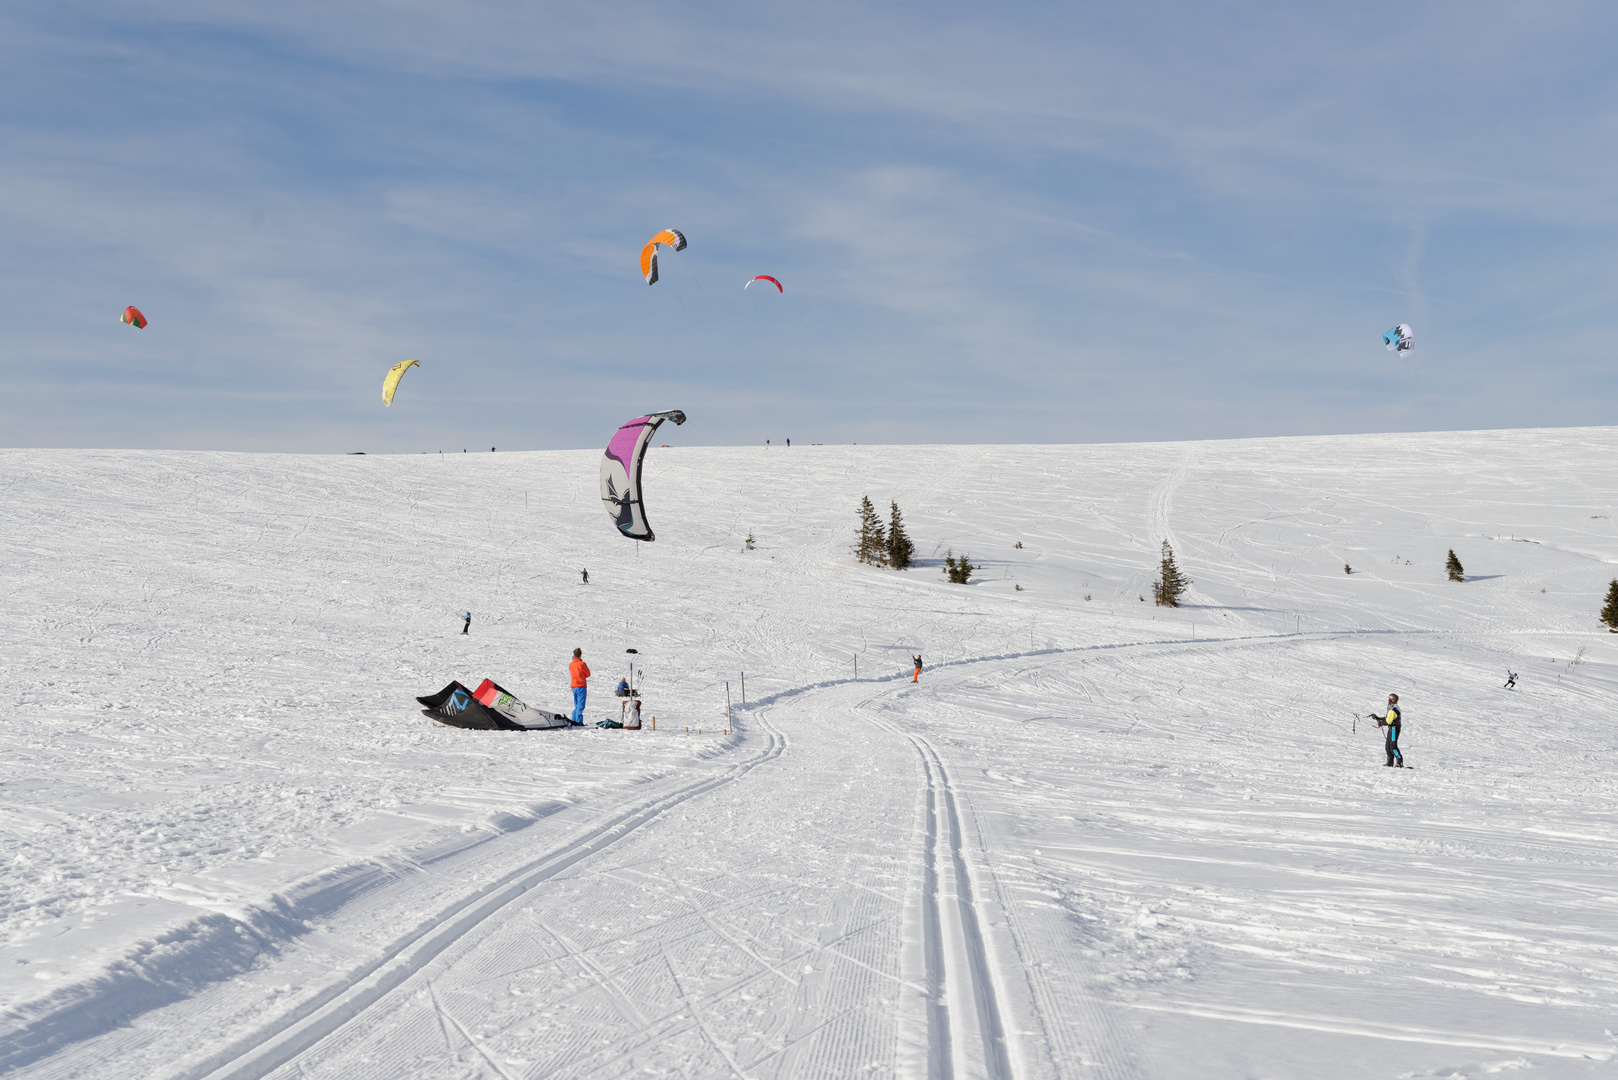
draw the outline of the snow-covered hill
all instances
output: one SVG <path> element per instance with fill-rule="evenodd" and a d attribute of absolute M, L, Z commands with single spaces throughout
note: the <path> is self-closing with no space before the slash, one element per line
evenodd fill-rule
<path fill-rule="evenodd" d="M 374 457 L 0 450 L 0 672 L 5 690 L 0 767 L 0 1069 L 28 1076 L 607 1076 L 1370 1077 L 1615 1074 L 1618 1024 L 1617 642 L 1595 619 L 1618 559 L 1618 428 L 1100 446 L 654 448 L 645 471 L 654 545 L 618 539 L 596 494 L 597 451 Z M 541 708 L 565 708 L 567 656 L 578 645 L 596 670 L 589 720 L 618 714 L 608 688 L 634 655 L 657 732 L 475 733 L 433 725 L 413 697 L 490 676 Z M 849 554 L 862 495 L 901 505 L 922 564 L 905 574 L 857 565 Z M 1387 769 L 1366 712 L 1402 695 L 1410 770 Z M 1162 539 L 1195 583 L 1179 610 L 1149 603 Z M 938 568 L 948 550 L 982 565 L 970 585 L 949 585 Z M 1469 580 L 1444 580 L 1452 548 Z"/>

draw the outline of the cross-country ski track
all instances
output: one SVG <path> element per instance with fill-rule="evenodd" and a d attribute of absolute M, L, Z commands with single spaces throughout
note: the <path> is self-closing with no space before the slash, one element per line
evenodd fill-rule
<path fill-rule="evenodd" d="M 356 458 L 0 450 L 0 558 L 16 617 L 0 624 L 0 672 L 11 695 L 0 767 L 0 835 L 10 859 L 0 892 L 0 1073 L 35 1078 L 747 1077 L 1069 1078 L 1618 1076 L 1618 919 L 1614 912 L 1618 649 L 1593 616 L 1618 564 L 1618 429 L 1089 447 L 656 448 L 647 465 L 659 542 L 637 547 L 614 537 L 593 489 L 597 452 Z M 657 731 L 473 732 L 437 726 L 417 712 L 414 695 L 490 676 L 542 708 L 561 705 L 573 646 L 595 667 L 588 718 L 618 716 L 610 688 L 633 657 Z M 901 504 L 922 564 L 903 575 L 851 561 L 854 510 L 864 495 Z M 1371 713 L 1395 689 L 1407 705 L 1406 770 L 1385 768 Z M 1193 582 L 1182 609 L 1154 608 L 1149 589 L 1164 538 Z M 946 550 L 979 564 L 967 587 L 942 580 Z M 1448 549 L 1466 562 L 1467 582 L 1443 580 Z"/>

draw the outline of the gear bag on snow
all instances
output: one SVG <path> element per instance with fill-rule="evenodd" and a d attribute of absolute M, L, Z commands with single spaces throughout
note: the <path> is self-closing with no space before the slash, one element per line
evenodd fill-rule
<path fill-rule="evenodd" d="M 423 714 L 448 725 L 469 729 L 488 730 L 537 730 L 570 726 L 565 716 L 528 707 L 490 680 L 485 679 L 475 693 L 455 680 L 438 693 L 416 698 L 423 707 Z"/>

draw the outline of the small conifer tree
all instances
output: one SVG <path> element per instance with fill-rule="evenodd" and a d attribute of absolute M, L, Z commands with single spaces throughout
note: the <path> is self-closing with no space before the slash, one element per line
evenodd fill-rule
<path fill-rule="evenodd" d="M 1351 575 L 1353 571 L 1351 564 L 1345 563 L 1344 568 L 1344 573 L 1347 575 Z"/>
<path fill-rule="evenodd" d="M 970 562 L 969 557 L 965 554 L 957 559 L 951 551 L 947 552 L 944 570 L 945 575 L 951 583 L 963 584 L 968 583 L 971 573 L 980 568 Z"/>
<path fill-rule="evenodd" d="M 860 527 L 857 538 L 856 557 L 861 562 L 878 566 L 885 565 L 887 561 L 887 539 L 884 527 L 868 496 L 862 499 L 860 511 Z"/>
<path fill-rule="evenodd" d="M 895 500 L 891 504 L 891 515 L 887 533 L 886 548 L 888 566 L 898 570 L 908 569 L 913 563 L 913 545 L 904 528 L 901 513 Z"/>
<path fill-rule="evenodd" d="M 1153 584 L 1154 600 L 1158 606 L 1178 607 L 1180 597 L 1192 583 L 1178 569 L 1171 546 L 1165 539 L 1161 547 L 1160 579 Z"/>
<path fill-rule="evenodd" d="M 754 535 L 750 532 L 745 539 L 745 549 L 749 551 L 755 550 L 755 545 L 756 543 Z"/>
<path fill-rule="evenodd" d="M 1455 581 L 1464 581 L 1464 569 L 1452 549 L 1449 549 L 1446 565 L 1448 580 Z"/>
<path fill-rule="evenodd" d="M 1600 621 L 1609 626 L 1609 632 L 1618 633 L 1618 579 L 1614 579 L 1610 584 L 1605 603 L 1600 614 Z"/>

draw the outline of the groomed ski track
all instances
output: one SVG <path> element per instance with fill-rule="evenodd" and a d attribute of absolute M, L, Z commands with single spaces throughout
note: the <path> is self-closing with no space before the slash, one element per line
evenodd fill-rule
<path fill-rule="evenodd" d="M 228 1049 L 217 1066 L 212 1061 L 180 1076 L 213 1080 L 255 1080 L 290 1062 L 345 1025 L 357 1020 L 445 950 L 532 889 L 566 869 L 615 844 L 671 808 L 739 778 L 785 751 L 785 739 L 766 725 L 768 746 L 720 777 L 701 780 L 621 814 L 534 863 L 459 902 L 392 948 L 384 957 L 328 988 L 321 998 L 251 1039 L 246 1047 Z"/>
<path fill-rule="evenodd" d="M 777 694 L 744 710 L 769 745 L 721 778 L 705 780 L 658 799 L 562 849 L 443 916 L 380 962 L 326 991 L 328 1000 L 309 1015 L 259 1035 L 230 1061 L 181 1074 L 187 1080 L 256 1080 L 262 1076 L 369 1075 L 342 1043 L 372 1044 L 380 1031 L 395 1037 L 400 1025 L 378 1016 L 408 1011 L 426 981 L 428 1002 L 448 1043 L 456 1036 L 498 1076 L 512 1075 L 482 1049 L 431 988 L 433 980 L 416 977 L 454 946 L 462 957 L 475 950 L 477 936 L 503 934 L 502 922 L 523 916 L 515 909 L 546 881 L 583 860 L 601 855 L 671 808 L 729 786 L 785 753 L 791 744 L 768 720 L 774 703 L 841 688 L 834 684 Z M 905 904 L 922 912 L 927 958 L 921 985 L 912 983 L 885 1020 L 897 1029 L 906 1026 L 906 1014 L 924 1013 L 920 1076 L 1007 1079 L 1014 1076 L 1001 1023 L 997 989 L 981 929 L 957 798 L 940 757 L 928 743 L 872 716 L 865 721 L 913 747 L 922 796 L 912 847 L 924 871 L 921 891 Z M 690 1009 L 683 1025 L 635 1003 L 622 977 L 602 966 L 547 922 L 547 932 L 564 946 L 564 954 L 588 970 L 590 983 L 612 997 L 626 1029 L 609 1042 L 615 1050 L 553 1063 L 562 1075 L 611 1076 L 628 1063 L 622 1045 L 649 1042 L 647 1029 L 656 1029 L 659 1040 L 695 1034 L 733 1076 L 776 1075 L 775 1065 L 827 1025 L 752 1060 L 737 1059 L 704 1017 L 726 993 L 693 998 L 681 987 L 678 1000 Z M 836 941 L 781 958 L 764 959 L 704 913 L 701 920 L 707 931 L 753 956 L 761 969 L 744 977 L 789 979 L 802 961 L 836 950 Z M 866 1056 L 874 1047 L 866 1039 L 836 1051 L 809 1075 L 906 1074 L 910 1070 Z M 378 1075 L 395 1075 L 405 1061 L 388 1060 Z M 453 977 L 453 960 L 437 974 L 437 982 Z M 855 691 L 868 682 L 894 682 L 895 677 L 847 683 Z M 607 904 L 609 898 L 586 896 L 585 905 Z M 898 957 L 881 958 L 890 967 Z"/>

